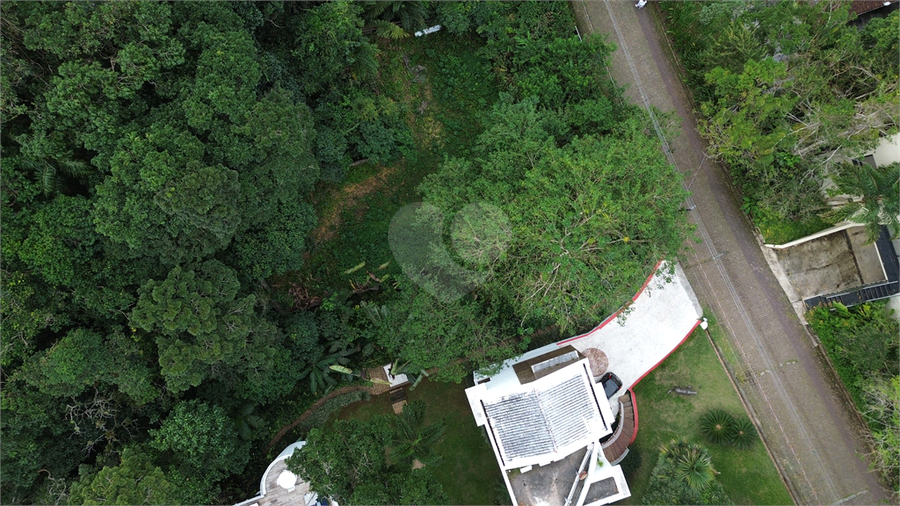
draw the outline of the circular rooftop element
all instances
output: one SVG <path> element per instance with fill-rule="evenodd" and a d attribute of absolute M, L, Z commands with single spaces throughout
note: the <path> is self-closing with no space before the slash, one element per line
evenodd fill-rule
<path fill-rule="evenodd" d="M 602 350 L 595 348 L 588 348 L 581 353 L 589 359 L 589 361 L 594 377 L 600 376 L 606 373 L 608 369 L 609 363 L 607 355 Z"/>
<path fill-rule="evenodd" d="M 288 490 L 292 489 L 296 486 L 297 478 L 295 474 L 287 470 L 283 470 L 279 475 L 277 479 L 277 484 L 281 487 Z"/>

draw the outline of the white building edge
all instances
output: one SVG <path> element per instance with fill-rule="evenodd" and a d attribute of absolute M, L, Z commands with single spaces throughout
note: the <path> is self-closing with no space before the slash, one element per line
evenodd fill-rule
<path fill-rule="evenodd" d="M 529 352 L 514 360 L 506 360 L 496 374 L 485 376 L 475 373 L 475 386 L 465 391 L 478 426 L 484 427 L 502 472 L 503 479 L 513 504 L 543 504 L 549 506 L 601 506 L 629 497 L 630 491 L 621 468 L 608 462 L 601 448 L 600 439 L 612 433 L 613 414 L 603 389 L 597 387 L 588 361 L 574 350 L 560 354 L 556 343 Z M 581 450 L 585 452 L 573 474 L 571 464 L 552 471 L 558 473 L 568 470 L 570 474 L 558 477 L 559 481 L 571 480 L 571 486 L 564 498 L 558 490 L 535 491 L 540 497 L 518 497 L 510 477 L 528 476 L 572 456 Z M 596 493 L 600 484 L 606 492 Z"/>
<path fill-rule="evenodd" d="M 312 506 L 325 503 L 337 506 L 333 501 L 320 501 L 317 493 L 310 490 L 309 484 L 287 469 L 285 460 L 293 455 L 294 451 L 301 449 L 305 446 L 306 441 L 297 441 L 287 447 L 269 464 L 260 481 L 259 495 L 236 504 L 235 506 L 271 506 L 289 504 L 300 506 Z"/>

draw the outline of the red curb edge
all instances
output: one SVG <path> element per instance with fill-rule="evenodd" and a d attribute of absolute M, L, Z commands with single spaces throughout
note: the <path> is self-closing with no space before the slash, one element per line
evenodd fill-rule
<path fill-rule="evenodd" d="M 682 345 L 690 336 L 693 332 L 700 324 L 702 320 L 698 319 L 692 327 L 691 329 L 685 336 L 669 353 L 653 366 L 649 369 L 630 386 L 629 389 L 630 391 L 635 386 L 645 377 L 654 370 Z"/>
<path fill-rule="evenodd" d="M 556 343 L 558 347 L 589 335 L 596 331 L 600 330 L 610 322 L 629 306 L 631 304 L 626 304 L 604 320 L 599 325 L 587 332 Z M 654 267 L 651 274 L 647 278 L 637 293 L 632 297 L 632 303 L 636 301 L 646 288 L 651 280 L 656 275 L 663 260 L 659 260 Z"/>

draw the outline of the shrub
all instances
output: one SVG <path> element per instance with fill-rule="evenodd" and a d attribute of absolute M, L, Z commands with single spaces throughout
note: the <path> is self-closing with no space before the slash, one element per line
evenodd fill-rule
<path fill-rule="evenodd" d="M 719 409 L 715 409 L 708 412 L 701 418 L 700 425 L 700 432 L 708 441 L 714 444 L 723 445 L 731 443 L 734 436 L 735 428 L 735 420 L 733 416 L 724 410 Z"/>
<path fill-rule="evenodd" d="M 734 421 L 734 429 L 730 441 L 733 445 L 741 449 L 746 449 L 752 446 L 754 442 L 758 439 L 758 434 L 754 425 L 747 417 L 742 417 Z"/>
<path fill-rule="evenodd" d="M 715 480 L 716 472 L 707 449 L 698 443 L 682 439 L 677 439 L 661 446 L 657 463 L 652 472 L 647 491 L 642 499 L 642 504 L 733 504 L 720 484 Z"/>

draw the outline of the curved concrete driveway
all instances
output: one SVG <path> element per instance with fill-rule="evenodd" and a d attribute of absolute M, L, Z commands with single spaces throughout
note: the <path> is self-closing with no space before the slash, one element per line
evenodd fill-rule
<path fill-rule="evenodd" d="M 691 106 L 664 51 L 666 42 L 657 36 L 652 5 L 638 11 L 630 1 L 582 1 L 573 3 L 581 33 L 603 33 L 617 45 L 609 71 L 635 104 L 677 114 L 681 134 L 663 146 L 670 161 L 685 175 L 685 185 L 693 194 L 687 205 L 696 207 L 690 214 L 702 244 L 690 244 L 683 263 L 688 278 L 701 303 L 713 311 L 740 357 L 741 364 L 733 364 L 744 394 L 761 425 L 761 430 L 797 502 L 804 504 L 874 504 L 888 501 L 889 494 L 867 468 L 868 446 L 863 442 L 861 421 L 843 399 L 832 371 L 824 364 L 814 342 L 806 332 L 765 261 L 751 227 L 740 211 L 739 203 L 723 169 L 704 156 L 706 145 L 697 133 Z"/>

